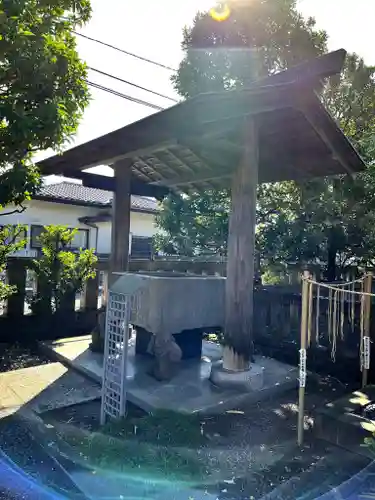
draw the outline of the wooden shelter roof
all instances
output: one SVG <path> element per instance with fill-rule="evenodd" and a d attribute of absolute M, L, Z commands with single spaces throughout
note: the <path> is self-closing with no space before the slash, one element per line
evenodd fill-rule
<path fill-rule="evenodd" d="M 259 133 L 259 182 L 270 182 L 356 172 L 364 169 L 364 163 L 320 101 L 314 90 L 323 78 L 340 72 L 346 55 L 345 50 L 339 50 L 256 82 L 248 89 L 202 94 L 103 136 L 40 162 L 39 166 L 44 175 L 55 174 L 80 178 L 88 185 L 110 189 L 112 180 L 105 179 L 105 186 L 92 179 L 102 177 L 81 172 L 82 170 L 102 164 L 111 164 L 123 158 L 131 158 L 132 186 L 149 186 L 147 193 L 132 188 L 132 194 L 161 194 L 166 187 L 182 191 L 228 186 L 228 180 L 240 160 L 243 146 L 242 141 L 245 120 L 251 115 L 256 119 Z"/>

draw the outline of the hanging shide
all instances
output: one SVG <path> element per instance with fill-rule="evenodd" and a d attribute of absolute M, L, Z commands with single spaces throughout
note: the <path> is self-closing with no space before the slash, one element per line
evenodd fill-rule
<path fill-rule="evenodd" d="M 340 319 L 340 337 L 343 342 L 344 338 L 344 330 L 345 310 L 345 298 L 346 290 L 343 290 L 341 293 L 341 299 L 340 306 L 341 310 Z"/>
<path fill-rule="evenodd" d="M 367 377 L 370 366 L 370 331 L 371 297 L 375 296 L 372 292 L 372 274 L 368 273 L 360 279 L 342 283 L 320 283 L 310 278 L 309 273 L 305 272 L 302 278 L 302 299 L 300 356 L 299 361 L 299 403 L 298 426 L 298 442 L 300 446 L 303 442 L 304 422 L 304 405 L 306 381 L 307 348 L 310 346 L 313 324 L 315 324 L 315 341 L 316 347 L 320 342 L 320 335 L 326 333 L 328 340 L 331 345 L 331 360 L 336 361 L 337 340 L 338 336 L 342 342 L 345 338 L 345 330 L 354 333 L 357 296 L 359 297 L 360 311 L 359 325 L 360 329 L 360 365 L 362 373 L 362 387 L 367 386 Z M 327 319 L 327 329 L 325 333 L 320 322 L 320 316 L 322 308 L 322 300 L 326 306 L 325 314 L 323 320 Z M 355 290 L 357 284 L 360 291 Z"/>
<path fill-rule="evenodd" d="M 313 307 L 313 288 L 314 284 L 311 282 L 309 283 L 308 284 L 309 288 L 307 289 L 309 290 L 308 295 L 308 318 L 307 339 L 307 343 L 309 347 L 311 344 L 311 335 L 312 327 Z"/>
<path fill-rule="evenodd" d="M 315 331 L 315 341 L 317 346 L 319 346 L 319 331 L 320 311 L 320 296 L 321 292 L 320 289 L 320 285 L 317 285 L 316 304 L 316 312 Z"/>

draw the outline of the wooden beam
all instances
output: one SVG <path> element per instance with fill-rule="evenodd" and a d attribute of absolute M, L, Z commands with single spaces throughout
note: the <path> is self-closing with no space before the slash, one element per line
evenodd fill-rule
<path fill-rule="evenodd" d="M 259 89 L 257 88 L 244 89 L 239 91 L 232 91 L 217 93 L 219 94 L 197 96 L 197 101 L 195 104 L 199 113 L 199 118 L 204 117 L 195 123 L 192 132 L 196 137 L 203 136 L 207 136 L 212 127 L 219 122 L 219 127 L 225 127 L 227 122 L 231 123 L 234 119 L 239 126 L 250 116 L 272 112 L 294 106 L 294 90 L 291 86 L 285 85 L 281 85 L 274 88 L 267 87 Z M 201 103 L 198 99 L 202 99 Z"/>
<path fill-rule="evenodd" d="M 117 277 L 112 274 L 115 272 L 123 272 L 128 270 L 130 227 L 131 200 L 130 193 L 131 168 L 132 160 L 123 160 L 114 164 L 115 184 L 112 212 L 112 223 L 111 246 L 109 287 Z"/>
<path fill-rule="evenodd" d="M 190 168 L 183 162 L 177 158 L 174 154 L 169 151 L 171 150 L 167 150 L 162 153 L 164 154 L 168 153 L 169 158 L 172 158 L 173 161 L 177 161 L 178 163 L 177 170 L 180 169 L 184 172 L 188 172 L 189 173 L 184 175 L 189 176 L 195 176 L 196 172 Z M 166 170 L 167 170 L 172 173 L 172 177 L 176 177 L 177 172 L 176 172 L 175 168 L 170 166 L 168 162 L 162 158 L 161 157 L 160 153 L 154 155 L 159 162 L 162 163 Z M 199 189 L 193 184 L 191 184 L 192 189 Z"/>
<path fill-rule="evenodd" d="M 134 175 L 131 179 L 130 184 L 131 195 L 154 197 L 158 199 L 162 199 L 169 194 L 169 190 L 160 186 L 154 186 L 148 183 L 135 179 L 134 180 Z M 74 178 L 78 178 L 82 180 L 84 186 L 115 192 L 115 178 L 113 177 L 104 176 L 85 172 L 81 172 Z"/>
<path fill-rule="evenodd" d="M 244 151 L 242 159 L 233 176 L 231 196 L 232 207 L 229 222 L 227 270 L 227 275 L 225 295 L 225 324 L 224 331 L 225 345 L 223 361 L 223 368 L 230 370 L 242 370 L 247 368 L 251 359 L 253 350 L 253 297 L 255 242 L 256 208 L 256 194 L 258 179 L 258 161 L 259 161 L 257 128 L 254 120 L 247 121 L 244 137 Z"/>
<path fill-rule="evenodd" d="M 159 185 L 167 187 L 177 187 L 199 183 L 204 182 L 208 182 L 215 179 L 226 177 L 230 177 L 233 173 L 229 168 L 224 169 L 219 169 L 207 171 L 202 171 L 198 174 L 193 174 L 181 176 L 174 178 L 167 179 L 154 182 L 152 185 L 159 186 Z"/>
<path fill-rule="evenodd" d="M 43 175 L 57 174 L 69 177 L 73 177 L 75 172 L 91 168 L 102 165 L 111 165 L 120 161 L 120 160 L 132 158 L 157 151 L 162 151 L 177 143 L 176 139 L 171 139 L 142 148 L 124 152 L 113 156 L 109 154 L 103 155 L 99 146 L 93 151 L 90 150 L 91 141 L 66 152 L 59 156 L 54 156 L 37 163 Z M 108 140 L 108 135 L 97 138 L 95 141 Z M 88 154 L 94 159 L 87 161 L 85 159 Z M 109 149 L 108 144 L 105 149 Z M 80 150 L 76 149 L 81 148 Z"/>
<path fill-rule="evenodd" d="M 185 143 L 188 144 L 195 150 L 208 153 L 215 152 L 219 154 L 228 154 L 236 155 L 240 156 L 242 152 L 242 147 L 226 139 L 216 138 L 218 139 L 209 141 L 205 138 L 188 138 Z"/>
<path fill-rule="evenodd" d="M 205 161 L 197 156 L 192 150 L 188 150 L 189 157 L 187 158 L 180 155 L 176 152 L 173 152 L 169 149 L 168 152 L 185 164 L 190 170 L 192 173 L 193 171 L 196 176 L 202 168 L 208 171 L 212 171 L 215 169 L 215 165 L 210 165 Z M 207 185 L 207 189 L 217 189 L 217 184 L 213 181 L 208 181 L 206 185 Z M 191 162 L 189 156 L 195 163 L 199 163 L 196 165 Z"/>
<path fill-rule="evenodd" d="M 346 51 L 342 48 L 319 57 L 305 61 L 289 69 L 267 77 L 257 81 L 254 85 L 261 86 L 281 84 L 285 84 L 295 82 L 310 82 L 314 83 L 318 82 L 324 78 L 340 73 L 342 69 L 346 56 Z"/>

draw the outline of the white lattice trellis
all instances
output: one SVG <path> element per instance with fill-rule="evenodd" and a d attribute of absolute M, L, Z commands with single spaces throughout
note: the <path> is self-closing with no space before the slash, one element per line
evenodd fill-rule
<path fill-rule="evenodd" d="M 101 423 L 104 424 L 107 417 L 118 418 L 125 415 L 126 405 L 126 385 L 128 349 L 130 333 L 130 322 L 131 308 L 134 302 L 134 296 L 109 291 L 106 318 L 105 344 L 104 349 L 102 390 Z"/>

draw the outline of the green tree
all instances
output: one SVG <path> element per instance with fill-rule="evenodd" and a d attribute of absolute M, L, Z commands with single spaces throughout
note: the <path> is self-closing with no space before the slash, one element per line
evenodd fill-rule
<path fill-rule="evenodd" d="M 42 254 L 40 258 L 34 260 L 31 267 L 38 279 L 38 290 L 29 300 L 33 314 L 50 314 L 64 311 L 65 305 L 74 302 L 76 294 L 82 290 L 87 280 L 94 277 L 96 273 L 95 268 L 97 260 L 93 250 L 81 250 L 77 253 L 68 250 L 77 231 L 63 226 L 45 226 L 39 239 L 42 245 Z"/>
<path fill-rule="evenodd" d="M 339 76 L 330 80 L 322 91 L 322 100 L 368 164 L 366 171 L 353 177 L 345 176 L 314 180 L 310 182 L 277 184 L 260 188 L 259 205 L 264 210 L 274 209 L 273 213 L 258 229 L 258 243 L 265 262 L 273 264 L 282 262 L 311 263 L 320 264 L 325 270 L 326 277 L 330 282 L 340 277 L 348 267 L 374 265 L 375 221 L 375 166 L 374 162 L 375 142 L 375 68 L 366 66 L 361 58 L 354 54 L 348 56 L 343 73 Z"/>
<path fill-rule="evenodd" d="M 89 97 L 86 79 L 86 66 L 79 58 L 72 29 L 88 21 L 91 13 L 90 0 L 0 0 L 0 208 L 10 204 L 20 205 L 34 194 L 40 184 L 39 174 L 32 162 L 32 153 L 50 148 L 59 149 L 75 132 L 83 111 L 88 102 Z"/>
<path fill-rule="evenodd" d="M 164 200 L 162 209 L 157 216 L 157 225 L 166 232 L 158 232 L 154 240 L 155 249 L 170 255 L 178 254 L 191 257 L 198 255 L 225 255 L 228 232 L 228 220 L 230 200 L 227 191 L 213 191 L 201 193 L 194 193 L 188 196 L 183 196 L 171 194 Z"/>
<path fill-rule="evenodd" d="M 2 301 L 17 291 L 15 286 L 12 286 L 6 283 L 5 278 L 6 265 L 8 257 L 13 253 L 23 248 L 26 242 L 25 235 L 25 227 L 20 225 L 15 226 L 7 225 L 0 228 L 0 301 Z"/>
<path fill-rule="evenodd" d="M 315 21 L 312 17 L 305 21 L 297 9 L 295 0 L 254 0 L 250 2 L 228 1 L 231 13 L 228 19 L 222 22 L 216 22 L 208 12 L 197 14 L 192 26 L 184 28 L 182 47 L 185 56 L 172 80 L 177 91 L 181 96 L 190 97 L 206 91 L 220 91 L 232 88 L 238 88 L 255 79 L 255 74 L 259 77 L 268 75 L 325 52 L 327 37 L 326 32 L 315 29 Z M 256 53 L 256 71 L 254 71 L 254 53 Z"/>

